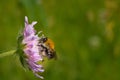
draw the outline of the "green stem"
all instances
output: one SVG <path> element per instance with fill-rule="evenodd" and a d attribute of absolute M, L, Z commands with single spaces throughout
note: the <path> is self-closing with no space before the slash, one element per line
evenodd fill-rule
<path fill-rule="evenodd" d="M 7 56 L 13 55 L 14 54 L 16 50 L 11 50 L 6 52 L 0 53 L 0 58 Z"/>

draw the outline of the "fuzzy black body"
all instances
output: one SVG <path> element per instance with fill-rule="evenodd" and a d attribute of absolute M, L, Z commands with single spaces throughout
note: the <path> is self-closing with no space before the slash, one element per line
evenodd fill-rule
<path fill-rule="evenodd" d="M 40 45 L 42 49 L 43 55 L 47 57 L 49 59 L 54 59 L 52 58 L 57 59 L 56 52 L 54 49 L 54 45 L 52 41 L 51 43 L 51 40 L 50 40 L 46 37 L 42 38 L 40 40 L 41 45 L 40 43 Z"/>

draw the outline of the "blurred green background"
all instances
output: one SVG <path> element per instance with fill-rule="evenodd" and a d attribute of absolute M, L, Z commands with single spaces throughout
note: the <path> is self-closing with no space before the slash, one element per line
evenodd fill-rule
<path fill-rule="evenodd" d="M 38 23 L 35 27 L 38 31 L 42 30 L 46 36 L 50 37 L 55 43 L 55 48 L 58 56 L 58 60 L 52 60 L 46 61 L 45 66 L 45 73 L 44 71 L 43 75 L 45 78 L 45 80 L 120 80 L 120 0 L 1 0 L 0 3 L 0 52 L 8 51 L 12 49 L 16 49 L 16 42 L 18 34 L 22 27 L 24 27 L 24 16 L 28 16 L 30 22 L 34 21 L 38 21 Z M 19 61 L 17 56 L 6 56 L 8 57 L 0 58 L 0 80 L 41 80 L 37 78 L 29 71 L 25 71 L 22 67 Z"/>

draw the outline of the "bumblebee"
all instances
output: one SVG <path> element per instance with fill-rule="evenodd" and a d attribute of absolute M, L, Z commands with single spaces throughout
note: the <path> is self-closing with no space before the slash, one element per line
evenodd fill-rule
<path fill-rule="evenodd" d="M 44 56 L 48 58 L 49 59 L 54 59 L 52 58 L 56 59 L 57 58 L 55 49 L 54 48 L 54 42 L 50 39 L 46 37 L 42 37 L 39 42 L 40 42 L 41 45 L 40 45 L 42 49 L 42 51 L 41 51 L 43 55 Z"/>

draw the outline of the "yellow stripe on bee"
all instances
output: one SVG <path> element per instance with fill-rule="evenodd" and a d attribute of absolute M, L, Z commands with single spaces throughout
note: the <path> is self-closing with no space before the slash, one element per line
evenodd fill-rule
<path fill-rule="evenodd" d="M 54 42 L 50 39 L 49 39 L 44 43 L 47 45 L 52 49 L 54 49 Z"/>

